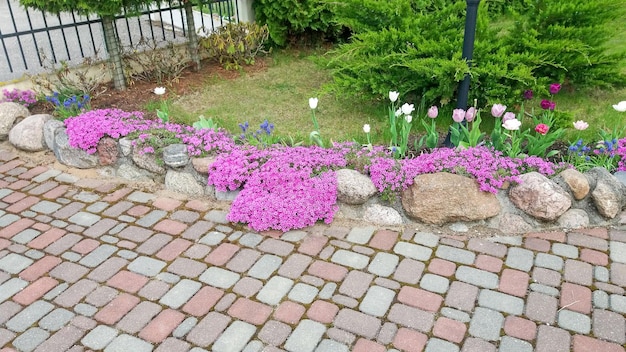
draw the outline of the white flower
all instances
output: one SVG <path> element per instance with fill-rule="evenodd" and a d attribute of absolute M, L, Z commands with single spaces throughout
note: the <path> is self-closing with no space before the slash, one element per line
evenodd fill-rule
<path fill-rule="evenodd" d="M 158 95 L 162 95 L 166 93 L 166 88 L 164 87 L 155 87 L 153 93 L 154 91 L 154 94 Z"/>
<path fill-rule="evenodd" d="M 412 116 L 410 115 L 405 115 L 405 119 L 407 123 L 411 123 L 412 119 Z"/>
<path fill-rule="evenodd" d="M 576 130 L 584 130 L 588 128 L 589 126 L 589 124 L 584 121 L 580 120 L 575 122 L 574 121 L 573 125 Z"/>
<path fill-rule="evenodd" d="M 370 133 L 370 126 L 369 124 L 365 124 L 364 123 L 363 128 L 364 133 Z"/>
<path fill-rule="evenodd" d="M 316 109 L 318 104 L 318 98 L 309 98 L 309 105 L 311 109 Z"/>
<path fill-rule="evenodd" d="M 396 102 L 399 96 L 399 92 L 393 91 L 389 91 L 389 98 L 391 102 Z"/>
<path fill-rule="evenodd" d="M 402 113 L 406 115 L 410 115 L 415 109 L 413 104 L 410 104 L 406 103 L 402 105 L 401 109 Z"/>
<path fill-rule="evenodd" d="M 519 130 L 519 129 L 521 125 L 521 121 L 520 121 L 516 119 L 511 119 L 504 121 L 505 122 L 501 126 L 508 130 Z"/>
<path fill-rule="evenodd" d="M 621 101 L 617 104 L 613 105 L 613 108 L 617 111 L 622 112 L 626 112 L 626 101 Z"/>
<path fill-rule="evenodd" d="M 396 110 L 395 115 L 396 117 L 400 117 L 398 116 L 402 115 L 402 109 L 400 108 Z"/>

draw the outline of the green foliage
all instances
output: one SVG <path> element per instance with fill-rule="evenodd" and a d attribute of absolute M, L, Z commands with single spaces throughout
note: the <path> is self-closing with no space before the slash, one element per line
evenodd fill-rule
<path fill-rule="evenodd" d="M 200 115 L 198 121 L 194 122 L 192 126 L 197 129 L 211 129 L 216 130 L 218 129 L 218 125 L 217 121 L 214 121 L 211 117 L 207 118 L 206 118 L 202 115 Z"/>
<path fill-rule="evenodd" d="M 38 9 L 47 12 L 56 14 L 63 12 L 75 11 L 81 14 L 97 14 L 103 16 L 113 16 L 121 13 L 123 8 L 125 8 L 130 11 L 139 9 L 143 6 L 159 2 L 154 0 L 19 0 L 23 6 Z"/>
<path fill-rule="evenodd" d="M 255 23 L 229 23 L 221 27 L 209 36 L 200 40 L 201 47 L 205 48 L 210 58 L 217 60 L 227 69 L 240 69 L 242 65 L 252 65 L 256 56 L 262 51 L 264 43 L 268 40 L 268 29 L 266 25 L 260 26 Z"/>
<path fill-rule="evenodd" d="M 337 27 L 333 24 L 333 19 L 332 5 L 321 0 L 256 0 L 252 2 L 257 22 L 268 26 L 270 38 L 273 43 L 279 46 L 286 46 L 291 38 L 307 35 L 315 37 L 332 36 L 337 32 Z"/>
<path fill-rule="evenodd" d="M 565 1 L 533 0 L 531 6 L 515 15 L 517 20 L 507 41 L 512 52 L 529 53 L 542 59 L 536 62 L 536 67 L 532 70 L 536 77 L 547 77 L 553 81 L 569 83 L 573 85 L 600 86 L 626 85 L 626 77 L 619 73 L 619 61 L 626 59 L 626 50 L 611 54 L 605 53 L 608 41 L 624 28 L 617 23 L 623 23 L 623 17 L 626 13 L 626 7 L 622 0 L 569 0 Z"/>

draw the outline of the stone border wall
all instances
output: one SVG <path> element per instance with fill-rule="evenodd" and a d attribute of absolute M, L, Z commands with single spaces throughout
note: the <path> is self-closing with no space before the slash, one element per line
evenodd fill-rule
<path fill-rule="evenodd" d="M 416 223 L 445 226 L 462 233 L 473 226 L 482 226 L 508 233 L 520 233 L 541 230 L 582 228 L 626 223 L 626 172 L 618 172 L 613 175 L 603 168 L 595 168 L 583 174 L 573 169 L 569 169 L 550 179 L 536 172 L 521 175 L 522 183 L 505 187 L 496 194 L 481 192 L 474 179 L 449 173 L 426 174 L 417 176 L 412 186 L 398 194 L 394 203 L 382 201 L 370 178 L 354 170 L 345 169 L 337 170 L 339 211 L 337 217 L 353 220 L 358 220 L 383 226 L 400 226 Z M 133 181 L 152 181 L 163 183 L 167 190 L 195 197 L 207 197 L 221 201 L 232 201 L 239 191 L 220 192 L 207 185 L 207 171 L 214 158 L 189 158 L 185 144 L 174 144 L 166 147 L 160 160 L 153 154 L 142 154 L 126 139 L 103 138 L 98 145 L 96 153 L 92 155 L 70 146 L 64 124 L 49 115 L 28 115 L 28 110 L 13 103 L 2 103 L 0 110 L 0 140 L 7 138 L 16 148 L 27 151 L 51 150 L 59 162 L 70 167 L 83 169 L 98 168 L 101 174 Z M 7 110 L 14 115 L 23 116 L 23 120 L 16 124 L 6 122 Z"/>

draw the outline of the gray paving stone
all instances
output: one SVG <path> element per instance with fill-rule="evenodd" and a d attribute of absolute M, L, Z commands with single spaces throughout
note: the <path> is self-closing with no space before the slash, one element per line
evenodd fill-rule
<path fill-rule="evenodd" d="M 440 314 L 448 318 L 459 321 L 465 323 L 466 323 L 470 322 L 471 318 L 469 314 L 465 312 L 452 308 L 447 307 L 443 307 L 440 311 Z"/>
<path fill-rule="evenodd" d="M 101 240 L 106 243 L 115 244 L 119 242 L 119 238 L 112 236 L 108 235 L 104 235 L 100 237 L 100 241 Z M 111 231 L 113 231 L 112 229 Z"/>
<path fill-rule="evenodd" d="M 244 246 L 253 248 L 255 247 L 260 243 L 261 243 L 264 238 L 264 237 L 258 234 L 254 233 L 247 233 L 243 235 L 242 235 L 240 239 L 239 238 L 239 243 Z M 209 241 L 213 242 L 215 240 L 213 239 Z M 205 238 L 210 235 L 210 234 L 204 237 Z M 224 233 L 222 235 L 225 237 Z M 217 235 L 212 235 L 215 236 Z"/>
<path fill-rule="evenodd" d="M 58 228 L 62 229 L 68 226 L 68 223 L 62 220 L 54 220 L 50 222 L 50 225 Z"/>
<path fill-rule="evenodd" d="M 166 272 L 162 272 L 155 276 L 156 279 L 170 284 L 174 284 L 178 283 L 181 279 L 178 275 L 172 273 Z"/>
<path fill-rule="evenodd" d="M 129 260 L 133 260 L 138 257 L 138 254 L 135 252 L 128 250 L 121 250 L 117 252 L 117 255 L 122 258 Z"/>
<path fill-rule="evenodd" d="M 506 313 L 513 315 L 521 315 L 524 310 L 524 299 L 499 292 L 490 290 L 483 289 L 480 292 L 478 300 L 478 304 L 483 307 Z"/>
<path fill-rule="evenodd" d="M 101 197 L 95 193 L 84 191 L 81 192 L 73 196 L 73 199 L 84 202 L 88 203 L 92 203 L 96 201 Z"/>
<path fill-rule="evenodd" d="M 485 308 L 479 307 L 475 309 L 474 314 L 470 322 L 469 331 L 468 329 L 470 335 L 489 341 L 497 341 L 500 337 L 500 331 L 504 322 L 504 317 L 500 312 Z"/>
<path fill-rule="evenodd" d="M 604 282 L 608 282 L 610 277 L 610 273 L 608 268 L 600 266 L 595 266 L 594 269 L 594 278 L 599 281 Z"/>
<path fill-rule="evenodd" d="M 62 258 L 68 261 L 75 262 L 79 261 L 82 257 L 83 256 L 75 252 L 67 251 L 62 254 L 61 257 Z"/>
<path fill-rule="evenodd" d="M 520 248 L 514 247 L 509 249 L 505 262 L 506 266 L 528 272 L 531 268 L 534 260 L 534 256 L 532 251 Z"/>
<path fill-rule="evenodd" d="M 127 352 L 131 351 L 136 352 L 149 352 L 153 350 L 153 346 L 150 343 L 133 336 L 125 334 L 123 334 L 113 339 L 113 340 L 104 350 L 104 352 Z"/>
<path fill-rule="evenodd" d="M 84 346 L 94 350 L 102 350 L 112 341 L 116 338 L 120 331 L 105 325 L 98 325 L 82 338 L 81 342 Z"/>
<path fill-rule="evenodd" d="M 204 219 L 213 222 L 223 224 L 228 224 L 229 222 L 227 219 L 228 212 L 221 210 L 211 210 L 205 215 Z"/>
<path fill-rule="evenodd" d="M 349 352 L 349 347 L 346 345 L 336 341 L 329 339 L 323 339 L 314 351 L 315 352 Z"/>
<path fill-rule="evenodd" d="M 529 342 L 508 336 L 504 336 L 500 341 L 498 352 L 533 352 L 533 346 Z"/>
<path fill-rule="evenodd" d="M 618 294 L 614 294 L 610 295 L 610 309 L 614 311 L 619 313 L 626 314 L 626 296 Z"/>
<path fill-rule="evenodd" d="M 34 327 L 20 335 L 15 338 L 12 343 L 14 347 L 18 349 L 18 351 L 27 352 L 33 351 L 36 347 L 43 343 L 51 335 L 46 331 L 38 327 Z"/>
<path fill-rule="evenodd" d="M 384 316 L 393 302 L 395 296 L 395 292 L 389 289 L 383 287 L 377 286 L 370 287 L 365 296 L 361 302 L 359 306 L 359 310 L 364 313 L 375 316 L 380 317 Z"/>
<path fill-rule="evenodd" d="M 426 290 L 438 293 L 444 293 L 448 290 L 450 283 L 448 279 L 444 277 L 438 275 L 427 273 L 429 274 L 424 274 L 420 282 L 420 287 Z"/>
<path fill-rule="evenodd" d="M 94 250 L 88 254 L 79 261 L 79 264 L 92 268 L 94 268 L 101 264 L 105 261 L 119 249 L 113 245 L 104 244 L 99 246 Z"/>
<path fill-rule="evenodd" d="M 205 244 L 211 246 L 215 246 L 221 243 L 226 236 L 226 234 L 220 232 L 214 231 L 212 231 L 207 234 L 200 239 L 199 243 Z"/>
<path fill-rule="evenodd" d="M 60 204 L 45 200 L 42 200 L 30 207 L 30 210 L 42 214 L 51 214 L 55 212 L 63 206 Z"/>
<path fill-rule="evenodd" d="M 551 269 L 557 271 L 561 271 L 563 268 L 564 262 L 562 258 L 558 256 L 550 254 L 544 253 L 538 253 L 535 259 L 535 266 Z"/>
<path fill-rule="evenodd" d="M 44 182 L 61 174 L 61 170 L 52 169 L 50 169 L 36 176 L 31 180 L 38 183 L 40 183 Z"/>
<path fill-rule="evenodd" d="M 395 255 L 389 253 L 383 252 L 378 252 L 371 262 L 368 267 L 368 271 L 373 274 L 383 277 L 387 277 L 391 275 L 395 270 L 398 265 L 399 261 L 399 257 Z"/>
<path fill-rule="evenodd" d="M 97 313 L 98 309 L 98 308 L 93 306 L 89 304 L 82 303 L 78 303 L 74 308 L 74 311 L 78 314 L 83 315 L 81 316 L 91 317 Z"/>
<path fill-rule="evenodd" d="M 289 291 L 288 298 L 294 301 L 299 302 L 305 304 L 310 304 L 314 299 L 317 295 L 319 291 L 316 287 L 306 284 L 302 283 L 298 283 Z"/>
<path fill-rule="evenodd" d="M 370 240 L 377 228 L 372 226 L 366 226 L 364 227 L 356 227 L 352 228 L 346 237 L 346 240 L 354 243 L 363 244 L 367 244 Z"/>
<path fill-rule="evenodd" d="M 54 180 L 61 183 L 65 183 L 72 184 L 78 181 L 80 179 L 76 176 L 65 173 L 61 173 L 55 177 Z"/>
<path fill-rule="evenodd" d="M 459 347 L 453 343 L 440 339 L 432 337 L 428 341 L 424 352 L 459 352 Z"/>
<path fill-rule="evenodd" d="M 626 263 L 626 243 L 623 242 L 611 241 L 610 240 L 609 245 L 610 259 L 615 262 L 624 263 Z"/>
<path fill-rule="evenodd" d="M 605 310 L 595 309 L 593 312 L 593 333 L 595 337 L 610 341 L 622 345 L 626 344 L 626 320 L 623 315 Z"/>
<path fill-rule="evenodd" d="M 127 196 L 127 199 L 130 201 L 140 203 L 147 203 L 157 198 L 154 194 L 139 191 L 135 191 Z"/>
<path fill-rule="evenodd" d="M 67 220 L 70 222 L 81 226 L 88 227 L 89 227 L 93 225 L 98 222 L 101 218 L 100 216 L 86 212 L 80 211 L 73 215 Z"/>
<path fill-rule="evenodd" d="M 17 274 L 31 265 L 34 261 L 28 257 L 18 254 L 14 253 L 10 253 L 0 259 L 0 269 L 8 273 L 13 274 Z"/>
<path fill-rule="evenodd" d="M 45 255 L 45 253 L 41 251 L 32 249 L 31 249 L 27 251 L 23 254 L 30 258 L 36 260 L 43 258 Z"/>
<path fill-rule="evenodd" d="M 540 293 L 541 293 L 555 297 L 559 296 L 560 292 L 557 288 L 551 287 L 546 285 L 534 283 L 533 283 L 529 286 L 531 290 L 532 291 Z"/>
<path fill-rule="evenodd" d="M 305 319 L 300 322 L 287 340 L 284 346 L 285 349 L 290 352 L 313 352 L 320 341 L 326 330 L 326 328 L 323 324 L 310 320 Z"/>
<path fill-rule="evenodd" d="M 85 210 L 91 213 L 96 213 L 94 214 L 100 213 L 106 209 L 110 204 L 106 202 L 100 201 L 98 201 L 88 206 Z"/>
<path fill-rule="evenodd" d="M 224 289 L 232 287 L 240 279 L 240 275 L 231 271 L 216 267 L 209 267 L 199 278 L 199 280 L 209 285 Z"/>
<path fill-rule="evenodd" d="M 584 334 L 588 334 L 591 330 L 591 319 L 586 315 L 568 310 L 569 309 L 563 309 L 558 312 L 558 317 L 557 322 L 560 327 L 577 333 Z"/>
<path fill-rule="evenodd" d="M 212 351 L 217 352 L 237 352 L 241 351 L 256 332 L 256 328 L 254 325 L 240 321 L 234 321 L 222 334 L 215 342 L 212 347 Z"/>
<path fill-rule="evenodd" d="M 51 290 L 43 296 L 43 299 L 48 301 L 52 300 L 62 293 L 69 287 L 69 283 L 65 282 L 59 285 L 58 285 Z"/>
<path fill-rule="evenodd" d="M 26 229 L 13 236 L 11 239 L 14 242 L 25 245 L 37 237 L 41 234 L 41 232 L 34 229 Z"/>
<path fill-rule="evenodd" d="M 329 282 L 324 285 L 320 291 L 321 292 L 317 295 L 322 299 L 330 299 L 334 294 L 337 289 L 337 284 L 332 282 Z"/>
<path fill-rule="evenodd" d="M 610 300 L 609 295 L 607 292 L 600 290 L 595 290 L 592 295 L 593 301 L 593 306 L 597 308 L 606 309 L 608 309 Z"/>
<path fill-rule="evenodd" d="M 159 303 L 170 307 L 174 309 L 178 309 L 190 299 L 202 287 L 202 284 L 196 281 L 188 280 L 189 279 L 184 279 L 179 282 L 173 287 L 160 299 Z"/>
<path fill-rule="evenodd" d="M 523 242 L 522 236 L 494 236 L 489 239 L 491 242 L 504 244 L 514 246 L 521 246 Z"/>
<path fill-rule="evenodd" d="M 577 247 L 572 245 L 560 243 L 554 243 L 552 246 L 552 252 L 556 255 L 569 258 L 574 259 L 578 258 L 579 252 Z"/>
<path fill-rule="evenodd" d="M 161 271 L 167 264 L 166 262 L 148 257 L 140 256 L 131 262 L 128 266 L 129 270 L 142 275 L 149 277 L 153 277 L 160 273 Z"/>
<path fill-rule="evenodd" d="M 137 225 L 142 226 L 147 228 L 151 227 L 167 215 L 167 212 L 160 210 L 152 210 L 152 211 L 145 215 L 140 218 L 136 223 Z"/>
<path fill-rule="evenodd" d="M 365 268 L 368 264 L 370 258 L 367 256 L 353 252 L 345 250 L 337 250 L 331 258 L 331 261 L 338 264 L 350 267 L 356 269 L 361 269 Z"/>
<path fill-rule="evenodd" d="M 176 328 L 172 333 L 172 337 L 173 336 L 176 338 L 182 338 L 198 324 L 198 319 L 195 317 L 188 317 L 180 324 Z"/>
<path fill-rule="evenodd" d="M 481 287 L 490 289 L 494 289 L 498 287 L 499 281 L 498 275 L 493 273 L 471 267 L 465 266 L 461 266 L 456 269 L 455 276 L 458 280 Z M 510 254 L 511 250 L 516 248 L 511 248 L 509 251 L 509 256 Z"/>
<path fill-rule="evenodd" d="M 253 340 L 249 342 L 242 351 L 243 352 L 261 352 L 264 346 L 264 345 L 261 341 L 257 340 Z"/>
<path fill-rule="evenodd" d="M 267 279 L 279 268 L 283 261 L 281 257 L 269 254 L 265 254 L 249 269 L 248 274 L 249 276 L 263 280 Z"/>
<path fill-rule="evenodd" d="M 117 220 L 122 221 L 128 223 L 132 223 L 136 221 L 137 219 L 134 217 L 126 215 L 122 215 L 117 217 Z"/>
<path fill-rule="evenodd" d="M 23 332 L 30 328 L 34 323 L 38 321 L 54 309 L 54 305 L 44 301 L 40 300 L 34 302 L 25 308 L 20 312 L 7 321 L 5 325 L 9 330 L 16 332 Z"/>
<path fill-rule="evenodd" d="M 394 246 L 393 250 L 395 253 L 403 256 L 421 261 L 425 261 L 429 260 L 432 254 L 432 249 L 427 247 L 406 242 L 399 242 Z"/>
<path fill-rule="evenodd" d="M 39 215 L 33 211 L 27 210 L 22 212 L 19 214 L 23 217 L 29 218 L 33 218 Z"/>
<path fill-rule="evenodd" d="M 57 308 L 41 319 L 38 324 L 40 327 L 45 329 L 48 331 L 55 331 L 59 330 L 75 317 L 75 314 L 72 312 L 62 308 Z"/>
<path fill-rule="evenodd" d="M 471 265 L 474 263 L 476 255 L 473 252 L 466 250 L 444 245 L 440 245 L 437 249 L 435 255 L 440 258 L 454 262 L 464 264 Z"/>
<path fill-rule="evenodd" d="M 426 232 L 417 232 L 413 238 L 413 242 L 422 245 L 429 247 L 434 247 L 438 244 L 440 237 L 432 233 Z"/>
<path fill-rule="evenodd" d="M 7 227 L 14 222 L 20 219 L 20 217 L 16 215 L 12 214 L 6 214 L 1 217 L 0 218 L 0 227 Z"/>

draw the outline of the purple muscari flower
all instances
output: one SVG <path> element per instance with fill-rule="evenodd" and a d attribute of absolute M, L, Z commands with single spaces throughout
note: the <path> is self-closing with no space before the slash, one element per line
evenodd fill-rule
<path fill-rule="evenodd" d="M 529 100 L 531 100 L 533 97 L 533 91 L 529 89 L 530 90 L 526 90 L 523 94 L 524 99 Z"/>

